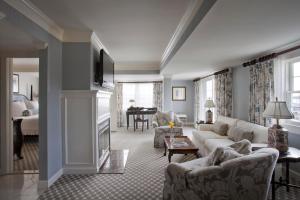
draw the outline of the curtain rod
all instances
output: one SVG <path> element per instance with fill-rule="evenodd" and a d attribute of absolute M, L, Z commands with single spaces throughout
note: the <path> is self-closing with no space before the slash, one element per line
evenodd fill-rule
<path fill-rule="evenodd" d="M 219 71 L 216 72 L 210 75 L 203 77 L 194 79 L 193 81 L 195 82 L 208 77 L 215 75 L 217 75 L 225 73 L 229 71 L 228 67 L 227 69 L 226 69 Z"/>
<path fill-rule="evenodd" d="M 162 83 L 162 81 L 145 81 L 137 82 L 133 82 L 127 81 L 129 82 L 124 82 L 120 81 L 122 82 L 116 82 L 119 83 Z"/>
<path fill-rule="evenodd" d="M 244 68 L 245 67 L 250 66 L 255 64 L 259 62 L 263 62 L 268 60 L 273 59 L 279 56 L 280 55 L 281 55 L 291 52 L 295 50 L 300 49 L 300 45 L 293 47 L 279 52 L 270 54 L 262 57 L 257 58 L 259 59 L 254 59 L 248 62 L 246 62 L 242 64 Z"/>

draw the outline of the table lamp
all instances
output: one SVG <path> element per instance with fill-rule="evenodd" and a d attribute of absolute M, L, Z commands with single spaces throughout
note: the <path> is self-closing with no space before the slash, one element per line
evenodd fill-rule
<path fill-rule="evenodd" d="M 272 101 L 268 103 L 267 107 L 264 112 L 263 115 L 264 118 L 272 118 L 276 119 L 276 124 L 275 124 L 271 127 L 268 130 L 268 146 L 271 147 L 278 149 L 280 153 L 284 153 L 288 151 L 288 131 L 280 126 L 279 124 L 279 120 L 282 119 L 290 119 L 294 118 L 293 114 L 290 112 L 285 101 L 279 101 L 276 97 L 276 101 Z"/>
<path fill-rule="evenodd" d="M 130 107 L 134 107 L 135 101 L 134 99 L 130 99 L 129 101 L 130 105 Z"/>
<path fill-rule="evenodd" d="M 214 100 L 208 99 L 207 101 L 206 99 L 205 106 L 204 104 L 205 108 L 209 108 L 208 109 L 206 113 L 206 122 L 207 124 L 211 124 L 213 121 L 213 113 L 210 109 L 215 107 L 215 105 L 213 101 Z"/>

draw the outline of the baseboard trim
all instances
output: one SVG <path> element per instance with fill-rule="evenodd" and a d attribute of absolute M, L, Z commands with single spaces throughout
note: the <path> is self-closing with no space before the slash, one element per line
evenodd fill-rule
<path fill-rule="evenodd" d="M 95 174 L 97 173 L 97 169 L 93 168 L 89 168 L 83 167 L 85 168 L 81 168 L 73 167 L 75 168 L 68 167 L 70 168 L 64 168 L 63 173 L 64 174 Z"/>
<path fill-rule="evenodd" d="M 58 170 L 49 180 L 40 180 L 38 185 L 38 189 L 41 190 L 49 188 L 52 184 L 58 180 L 63 174 L 63 169 Z"/>

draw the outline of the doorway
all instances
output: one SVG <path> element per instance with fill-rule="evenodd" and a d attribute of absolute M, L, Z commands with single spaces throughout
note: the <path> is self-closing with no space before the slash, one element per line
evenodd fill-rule
<path fill-rule="evenodd" d="M 10 157 L 13 161 L 13 173 L 39 173 L 39 58 L 11 58 L 10 67 L 10 90 L 11 102 L 10 117 L 12 120 L 10 137 L 12 137 L 12 143 L 13 155 Z"/>

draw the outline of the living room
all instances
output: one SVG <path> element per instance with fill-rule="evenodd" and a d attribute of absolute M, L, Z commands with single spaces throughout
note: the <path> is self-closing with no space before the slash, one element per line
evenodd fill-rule
<path fill-rule="evenodd" d="M 1 80 L 0 84 L 1 102 L 1 129 L 0 196 L 9 199 L 294 199 L 299 196 L 300 174 L 299 96 L 300 58 L 299 2 L 295 0 L 284 1 L 276 0 L 253 1 L 227 0 L 222 1 L 210 0 L 136 0 L 112 1 L 30 0 L 16 1 L 0 0 L 0 28 L 4 22 L 19 29 L 31 38 L 37 38 L 29 45 L 25 42 L 22 48 L 14 43 L 15 48 L 8 50 L 13 44 L 8 38 L 17 33 L 0 32 Z M 11 88 L 10 71 L 7 62 L 14 57 L 39 57 L 39 121 L 39 172 L 31 174 L 13 174 L 7 158 L 15 153 L 10 149 L 14 138 L 7 139 L 11 126 L 9 111 Z M 28 51 L 29 46 L 33 47 L 35 52 Z M 23 37 L 17 37 L 21 43 Z"/>

